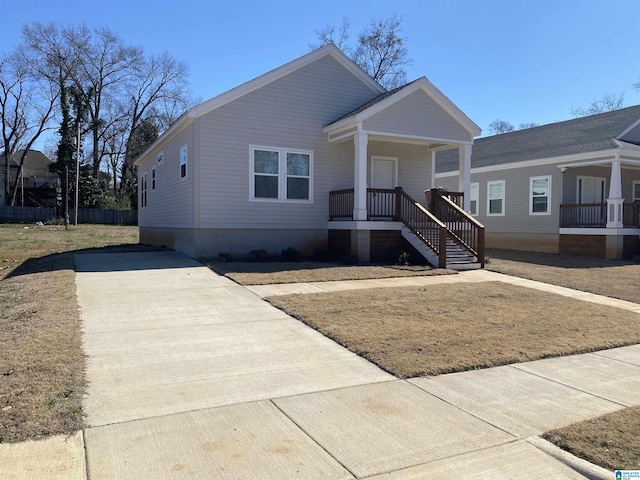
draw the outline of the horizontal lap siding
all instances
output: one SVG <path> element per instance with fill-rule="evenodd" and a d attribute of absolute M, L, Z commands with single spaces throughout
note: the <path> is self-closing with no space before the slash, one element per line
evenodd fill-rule
<path fill-rule="evenodd" d="M 149 159 L 139 166 L 139 180 L 146 172 L 147 176 L 147 207 L 139 209 L 139 226 L 146 226 L 181 228 L 188 228 L 193 226 L 193 194 L 194 162 L 193 125 L 189 127 L 151 154 Z M 185 144 L 188 150 L 187 171 L 187 178 L 180 179 L 180 150 Z M 152 191 L 152 170 L 155 166 L 156 170 L 156 189 Z M 163 160 L 159 163 L 156 156 L 163 151 Z"/>
<path fill-rule="evenodd" d="M 564 185 L 563 190 L 563 203 L 568 204 L 577 203 L 577 176 L 598 177 L 605 179 L 605 202 L 609 195 L 611 168 L 610 164 L 600 167 L 582 167 L 568 168 L 563 176 Z M 623 166 L 621 171 L 622 179 L 622 195 L 625 200 L 629 202 L 633 201 L 633 181 L 640 181 L 640 171 L 626 168 Z"/>
<path fill-rule="evenodd" d="M 331 57 L 325 57 L 209 113 L 198 120 L 197 125 L 200 130 L 200 227 L 208 228 L 325 228 L 328 217 L 328 191 L 353 186 L 353 143 L 329 144 L 327 137 L 322 131 L 323 127 L 377 95 Z M 312 150 L 314 154 L 313 203 L 269 202 L 250 202 L 250 145 Z"/>
<path fill-rule="evenodd" d="M 431 188 L 430 183 L 431 169 L 430 154 L 425 146 L 404 144 L 392 142 L 379 142 L 373 141 L 368 143 L 368 183 L 371 184 L 371 156 L 378 156 L 398 158 L 398 186 L 400 186 L 411 196 L 417 201 L 423 204 L 425 199 L 424 190 Z"/>
<path fill-rule="evenodd" d="M 419 90 L 398 101 L 362 123 L 365 130 L 422 136 L 465 141 L 472 141 L 472 136 L 459 123 L 423 91 Z"/>
<path fill-rule="evenodd" d="M 487 232 L 504 233 L 545 234 L 558 233 L 559 223 L 559 207 L 562 189 L 562 175 L 559 169 L 554 165 L 522 168 L 505 169 L 501 171 L 471 174 L 471 183 L 479 182 L 478 212 L 479 214 L 476 218 L 485 225 Z M 529 201 L 530 177 L 552 175 L 551 210 L 551 215 L 529 215 Z M 487 216 L 487 182 L 505 180 L 505 216 Z M 438 177 L 435 183 L 439 186 L 446 186 L 449 190 L 458 191 L 458 176 L 449 177 Z"/>

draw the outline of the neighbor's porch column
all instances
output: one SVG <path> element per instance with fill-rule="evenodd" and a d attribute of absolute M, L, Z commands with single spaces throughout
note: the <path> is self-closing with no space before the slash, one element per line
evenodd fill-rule
<path fill-rule="evenodd" d="M 354 135 L 355 156 L 354 154 L 354 201 L 353 220 L 367 220 L 367 183 L 366 179 L 367 173 L 367 155 L 368 135 L 359 132 Z"/>
<path fill-rule="evenodd" d="M 464 192 L 463 203 L 463 208 L 466 212 L 470 212 L 470 181 L 471 159 L 471 150 L 472 148 L 470 144 L 465 144 L 463 145 L 459 145 L 459 186 L 458 188 L 460 192 Z"/>
<path fill-rule="evenodd" d="M 607 228 L 623 228 L 623 207 L 624 199 L 622 195 L 621 168 L 621 162 L 617 154 L 612 164 L 609 196 L 607 199 Z"/>

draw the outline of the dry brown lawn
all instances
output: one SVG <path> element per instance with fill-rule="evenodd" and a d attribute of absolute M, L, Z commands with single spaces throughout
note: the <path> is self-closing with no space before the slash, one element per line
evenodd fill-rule
<path fill-rule="evenodd" d="M 391 288 L 270 297 L 268 301 L 389 372 L 401 378 L 440 374 L 533 360 L 547 357 L 581 353 L 636 343 L 640 343 L 640 318 L 638 314 L 499 282 L 435 285 L 427 287 Z"/>
<path fill-rule="evenodd" d="M 118 250 L 137 249 L 138 235 L 137 227 L 86 225 L 71 227 L 67 231 L 61 226 L 30 227 L 26 230 L 23 225 L 0 225 L 0 442 L 14 442 L 76 431 L 84 425 L 81 402 L 85 387 L 84 369 L 85 361 L 81 346 L 79 317 L 76 299 L 73 254 L 82 249 L 95 249 L 111 245 Z"/>
<path fill-rule="evenodd" d="M 289 283 L 353 280 L 400 277 L 456 274 L 455 272 L 423 265 L 395 266 L 359 265 L 349 266 L 316 262 L 232 262 L 228 263 L 214 262 L 207 265 L 217 273 L 225 276 L 243 285 L 259 285 Z"/>
<path fill-rule="evenodd" d="M 622 410 L 546 433 L 542 437 L 577 456 L 608 469 L 613 470 L 619 469 L 634 470 L 640 470 L 640 409 L 640 405 Z"/>
<path fill-rule="evenodd" d="M 594 257 L 575 255 L 562 255 L 494 249 L 489 251 L 490 261 L 485 267 L 489 270 L 576 289 L 633 302 L 640 303 L 640 265 L 631 261 L 602 259 Z"/>

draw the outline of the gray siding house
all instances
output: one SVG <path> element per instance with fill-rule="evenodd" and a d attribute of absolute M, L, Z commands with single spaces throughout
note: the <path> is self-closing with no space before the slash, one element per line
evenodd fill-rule
<path fill-rule="evenodd" d="M 436 245 L 399 213 L 401 198 L 417 199 L 406 209 L 426 210 L 419 202 L 432 186 L 436 152 L 451 148 L 460 153 L 456 170 L 464 172 L 455 189 L 468 191 L 471 147 L 480 129 L 424 77 L 389 93 L 331 43 L 186 111 L 135 163 L 138 168 L 140 238 L 143 243 L 168 246 L 193 257 L 210 257 L 222 252 L 244 254 L 259 248 L 275 254 L 290 246 L 309 254 L 320 247 L 351 252 L 362 261 L 375 259 L 404 242 L 415 243 L 431 260 L 440 261 L 440 244 Z M 463 243 L 449 232 L 449 243 Z M 434 227 L 431 217 L 419 221 Z"/>
<path fill-rule="evenodd" d="M 470 198 L 470 213 L 486 226 L 486 246 L 493 247 L 559 253 L 588 254 L 611 258 L 624 258 L 640 252 L 640 105 L 618 110 L 475 140 L 471 161 Z M 453 151 L 438 153 L 435 183 L 449 190 L 456 190 L 458 185 L 457 154 Z"/>

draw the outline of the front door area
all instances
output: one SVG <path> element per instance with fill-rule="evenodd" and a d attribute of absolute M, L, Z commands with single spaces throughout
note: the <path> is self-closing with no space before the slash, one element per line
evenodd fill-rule
<path fill-rule="evenodd" d="M 372 157 L 371 162 L 371 177 L 370 188 L 389 189 L 394 189 L 397 185 L 397 158 L 385 157 Z"/>

